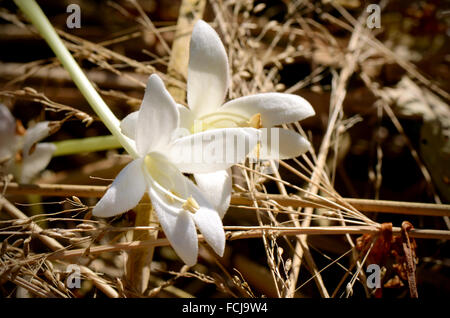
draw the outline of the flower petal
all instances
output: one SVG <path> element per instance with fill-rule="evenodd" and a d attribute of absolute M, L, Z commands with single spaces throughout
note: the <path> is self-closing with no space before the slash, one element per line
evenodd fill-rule
<path fill-rule="evenodd" d="M 195 199 L 200 208 L 195 213 L 191 214 L 200 232 L 202 233 L 205 240 L 219 256 L 223 256 L 225 245 L 225 235 L 221 219 L 218 213 L 200 190 L 194 183 L 187 179 L 187 193 Z"/>
<path fill-rule="evenodd" d="M 250 128 L 228 128 L 226 129 L 214 129 L 190 135 L 177 139 L 170 145 L 169 154 L 170 159 L 182 172 L 191 173 L 207 173 L 227 169 L 233 165 L 244 160 L 246 156 L 256 145 L 260 137 L 261 133 L 258 129 Z"/>
<path fill-rule="evenodd" d="M 49 122 L 47 121 L 37 123 L 34 127 L 27 129 L 25 136 L 24 135 L 23 155 L 26 156 L 30 154 L 30 150 L 34 144 L 35 144 L 48 136 L 50 132 Z"/>
<path fill-rule="evenodd" d="M 179 113 L 180 119 L 179 126 L 184 129 L 191 130 L 195 120 L 194 115 L 191 110 L 183 105 L 177 104 L 177 108 Z"/>
<path fill-rule="evenodd" d="M 213 249 L 218 255 L 222 257 L 224 252 L 225 246 L 225 234 L 222 222 L 220 217 L 217 212 L 211 209 L 206 209 L 202 207 L 197 211 L 192 216 L 199 230 L 202 234 L 206 241 Z"/>
<path fill-rule="evenodd" d="M 0 103 L 0 163 L 7 159 L 11 157 L 14 151 L 15 141 L 15 129 L 16 125 L 15 120 L 8 108 L 4 105 Z"/>
<path fill-rule="evenodd" d="M 198 247 L 195 225 L 192 230 L 190 223 L 185 218 L 186 213 L 196 223 L 198 228 L 203 235 L 206 241 L 219 255 L 223 254 L 225 243 L 225 236 L 220 216 L 197 186 L 179 171 L 172 169 L 167 169 L 165 172 L 172 182 L 165 184 L 166 190 L 184 200 L 192 197 L 198 205 L 197 210 L 193 213 L 186 211 L 182 203 L 166 194 L 154 183 L 155 179 L 150 178 L 150 188 L 149 193 L 161 224 L 168 238 L 178 255 L 189 265 L 191 265 L 196 262 Z M 160 165 L 155 160 L 154 165 Z M 164 167 L 159 166 L 159 171 Z M 171 187 L 167 187 L 170 183 Z M 175 218 L 183 218 L 180 220 Z"/>
<path fill-rule="evenodd" d="M 136 130 L 138 119 L 138 117 L 139 111 L 136 111 L 129 114 L 124 118 L 122 120 L 120 123 L 121 132 L 126 136 L 131 139 L 134 140 L 136 139 Z"/>
<path fill-rule="evenodd" d="M 197 116 L 208 113 L 213 112 L 219 108 L 223 101 L 228 87 L 229 75 L 227 54 L 218 34 L 205 22 L 200 20 L 195 24 L 190 42 L 190 52 L 188 68 L 187 93 L 188 104 L 190 108 Z"/>
<path fill-rule="evenodd" d="M 259 148 L 254 149 L 249 156 L 248 158 L 266 160 L 277 159 L 281 160 L 286 159 L 291 159 L 299 156 L 308 151 L 311 146 L 308 140 L 295 131 L 279 128 L 262 128 L 262 133 L 261 144 Z"/>
<path fill-rule="evenodd" d="M 51 159 L 53 154 L 56 149 L 55 145 L 51 143 L 38 143 L 35 148 L 33 152 L 29 155 L 24 155 L 21 168 L 19 182 L 22 183 L 29 183 L 38 173 L 46 168 Z"/>
<path fill-rule="evenodd" d="M 0 132 L 3 134 L 7 133 L 8 134 L 14 134 L 16 125 L 15 120 L 10 111 L 8 107 L 7 107 L 3 104 L 0 103 Z"/>
<path fill-rule="evenodd" d="M 136 144 L 139 155 L 143 156 L 152 150 L 157 150 L 158 148 L 166 146 L 169 142 L 175 129 L 178 127 L 179 117 L 175 102 L 166 89 L 163 82 L 158 75 L 152 74 L 149 78 L 141 107 L 139 111 L 136 129 Z"/>
<path fill-rule="evenodd" d="M 125 167 L 120 172 L 104 195 L 94 208 L 92 214 L 99 217 L 109 217 L 117 215 L 127 211 L 135 207 L 139 203 L 145 192 L 147 187 L 147 183 L 144 176 L 143 165 L 143 159 L 136 159 L 131 162 Z"/>
<path fill-rule="evenodd" d="M 223 218 L 230 205 L 232 186 L 232 179 L 231 168 L 226 170 L 220 170 L 215 172 L 199 174 L 194 174 L 195 179 L 198 187 L 202 192 L 207 199 L 213 206 L 219 214 L 220 218 Z"/>
<path fill-rule="evenodd" d="M 189 212 L 186 211 L 174 205 L 166 195 L 158 190 L 154 187 L 150 187 L 149 194 L 153 206 L 165 234 L 178 256 L 189 266 L 193 265 L 197 262 L 198 248 L 198 239 L 194 221 Z"/>
<path fill-rule="evenodd" d="M 286 123 L 290 123 L 299 121 L 308 117 L 313 116 L 315 112 L 310 103 L 303 98 L 297 95 L 281 93 L 263 93 L 243 97 L 232 100 L 223 105 L 220 109 L 220 111 L 237 113 L 246 117 L 250 118 L 254 115 L 260 113 L 263 127 L 270 127 Z"/>

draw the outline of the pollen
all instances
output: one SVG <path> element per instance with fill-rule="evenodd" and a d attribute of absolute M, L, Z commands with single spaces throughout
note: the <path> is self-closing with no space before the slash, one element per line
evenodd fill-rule
<path fill-rule="evenodd" d="M 192 213 L 196 213 L 199 208 L 200 208 L 196 200 L 191 196 L 185 201 L 187 202 L 183 203 L 182 208 L 186 210 L 191 212 Z"/>
<path fill-rule="evenodd" d="M 249 127 L 252 127 L 258 129 L 262 128 L 262 124 L 261 115 L 262 114 L 258 113 L 254 115 L 253 115 L 248 122 Z"/>

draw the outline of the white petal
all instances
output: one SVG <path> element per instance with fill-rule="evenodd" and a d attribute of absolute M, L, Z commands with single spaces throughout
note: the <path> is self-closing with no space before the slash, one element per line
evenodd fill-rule
<path fill-rule="evenodd" d="M 228 86 L 229 76 L 227 54 L 218 34 L 205 22 L 200 20 L 195 24 L 190 42 L 190 52 L 188 68 L 187 93 L 188 104 L 191 110 L 198 115 L 209 113 L 214 111 L 223 103 Z"/>
<path fill-rule="evenodd" d="M 22 183 L 29 183 L 38 173 L 46 168 L 51 159 L 53 154 L 56 149 L 55 145 L 51 143 L 38 143 L 35 148 L 31 155 L 24 155 L 21 168 L 19 182 Z"/>
<path fill-rule="evenodd" d="M 8 108 L 4 105 L 0 103 L 0 162 L 2 162 L 13 155 L 16 138 L 15 140 L 15 129 L 16 125 L 15 120 Z"/>
<path fill-rule="evenodd" d="M 197 262 L 198 248 L 198 240 L 195 225 L 190 213 L 172 204 L 165 194 L 160 192 L 154 187 L 150 187 L 149 194 L 153 206 L 165 234 L 178 256 L 189 266 L 193 265 Z"/>
<path fill-rule="evenodd" d="M 291 159 L 299 156 L 308 151 L 311 145 L 308 140 L 295 131 L 279 128 L 262 128 L 261 131 L 263 132 L 259 149 L 256 147 L 249 156 L 250 158 L 255 159 L 267 160 L 276 159 L 282 160 L 285 159 Z"/>
<path fill-rule="evenodd" d="M 139 112 L 137 111 L 136 111 L 129 114 L 124 118 L 122 120 L 120 124 L 121 132 L 126 136 L 131 139 L 135 140 L 136 138 L 136 130 Z"/>
<path fill-rule="evenodd" d="M 219 110 L 226 112 L 231 112 L 239 114 L 249 118 L 258 113 L 261 114 L 262 126 L 265 127 L 271 127 L 275 125 L 279 125 L 285 123 L 290 123 L 299 121 L 308 117 L 313 116 L 315 112 L 310 103 L 303 98 L 297 95 L 281 93 L 265 93 L 261 94 L 251 95 L 232 100 L 223 105 Z"/>
<path fill-rule="evenodd" d="M 232 178 L 231 169 L 221 170 L 215 172 L 200 174 L 194 174 L 195 179 L 198 187 L 202 192 L 203 194 L 213 206 L 219 214 L 220 218 L 223 218 L 230 205 L 232 186 Z"/>
<path fill-rule="evenodd" d="M 218 255 L 222 257 L 224 252 L 225 246 L 225 235 L 222 222 L 220 217 L 216 211 L 210 209 L 200 208 L 192 216 L 199 230 L 202 234 L 206 241 L 213 249 Z"/>
<path fill-rule="evenodd" d="M 171 186 L 165 189 L 185 200 L 192 196 L 199 205 L 199 209 L 194 213 L 189 212 L 183 209 L 182 203 L 170 197 L 164 193 L 153 183 L 153 179 L 150 180 L 150 189 L 149 193 L 161 224 L 168 238 L 178 255 L 189 265 L 195 264 L 198 250 L 198 245 L 195 227 L 185 219 L 186 214 L 196 223 L 198 228 L 203 235 L 206 241 L 219 255 L 223 255 L 225 243 L 225 236 L 220 216 L 197 186 L 180 172 L 173 169 L 168 169 L 164 172 L 172 179 Z M 169 183 L 166 182 L 166 188 Z M 159 170 L 163 169 L 162 165 Z"/>
<path fill-rule="evenodd" d="M 187 179 L 187 188 L 188 194 L 194 198 L 200 207 L 194 214 L 191 214 L 199 230 L 203 235 L 206 241 L 219 256 L 223 256 L 225 245 L 225 235 L 220 215 L 214 208 L 212 204 L 208 201 L 204 194 L 194 183 Z"/>
<path fill-rule="evenodd" d="M 29 154 L 31 147 L 35 144 L 48 136 L 50 132 L 49 122 L 47 121 L 37 123 L 34 127 L 27 129 L 26 133 L 24 137 L 23 154 L 25 156 Z"/>
<path fill-rule="evenodd" d="M 250 128 L 229 128 L 225 129 L 215 129 L 202 132 L 179 138 L 171 144 L 169 155 L 171 160 L 182 172 L 191 173 L 207 173 L 227 169 L 233 165 L 240 162 L 245 159 L 246 155 L 255 147 L 260 137 L 261 133 L 258 129 Z"/>
<path fill-rule="evenodd" d="M 136 144 L 139 155 L 143 156 L 152 150 L 156 150 L 160 147 L 166 146 L 169 142 L 175 129 L 178 127 L 179 117 L 175 102 L 166 89 L 162 80 L 156 74 L 152 74 L 149 78 L 141 107 L 139 111 L 136 132 Z"/>
<path fill-rule="evenodd" d="M 191 129 L 194 123 L 194 115 L 191 110 L 187 107 L 183 105 L 177 104 L 177 108 L 179 113 L 180 119 L 179 126 L 188 130 L 192 130 Z"/>
<path fill-rule="evenodd" d="M 180 172 L 176 165 L 169 161 L 168 157 L 161 153 L 157 152 L 150 152 L 146 158 L 145 165 L 145 170 L 151 179 L 159 184 L 164 188 L 169 190 L 173 190 L 182 195 L 186 192 L 186 182 L 187 178 Z"/>
<path fill-rule="evenodd" d="M 94 208 L 92 212 L 94 216 L 104 217 L 108 217 L 117 215 L 127 211 L 135 207 L 139 203 L 145 192 L 147 187 L 147 183 L 144 176 L 143 165 L 143 159 L 136 159 L 129 163 L 127 166 L 123 168 L 107 191 Z"/>

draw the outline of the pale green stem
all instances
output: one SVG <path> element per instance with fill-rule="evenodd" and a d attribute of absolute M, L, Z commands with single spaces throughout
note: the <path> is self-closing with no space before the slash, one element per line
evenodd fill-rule
<path fill-rule="evenodd" d="M 33 0 L 14 0 L 16 4 L 24 13 L 48 44 L 68 72 L 80 91 L 105 125 L 130 155 L 135 158 L 138 156 L 135 146 L 121 133 L 120 126 L 120 122 L 115 116 L 94 88 L 77 63 L 65 46 L 59 37 L 51 24 L 37 3 Z"/>
<path fill-rule="evenodd" d="M 59 156 L 69 155 L 81 153 L 86 152 L 90 152 L 106 150 L 121 148 L 122 146 L 119 142 L 116 137 L 112 135 L 102 136 L 90 137 L 79 139 L 73 139 L 56 142 L 52 143 L 57 147 L 53 155 L 54 157 Z"/>

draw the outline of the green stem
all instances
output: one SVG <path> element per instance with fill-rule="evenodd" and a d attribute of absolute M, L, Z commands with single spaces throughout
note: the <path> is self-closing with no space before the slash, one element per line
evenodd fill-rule
<path fill-rule="evenodd" d="M 74 139 L 61 141 L 52 143 L 57 147 L 52 157 L 60 156 L 76 154 L 86 152 L 90 152 L 106 150 L 121 148 L 122 146 L 114 135 L 110 135 L 108 136 L 102 136 L 90 137 L 79 139 Z"/>
<path fill-rule="evenodd" d="M 139 157 L 134 146 L 127 137 L 122 134 L 120 128 L 120 122 L 115 116 L 97 92 L 76 62 L 59 37 L 51 24 L 37 3 L 33 0 L 14 0 L 16 4 L 24 13 L 48 44 L 68 72 L 80 91 L 111 133 L 115 136 L 120 143 L 132 157 Z"/>

